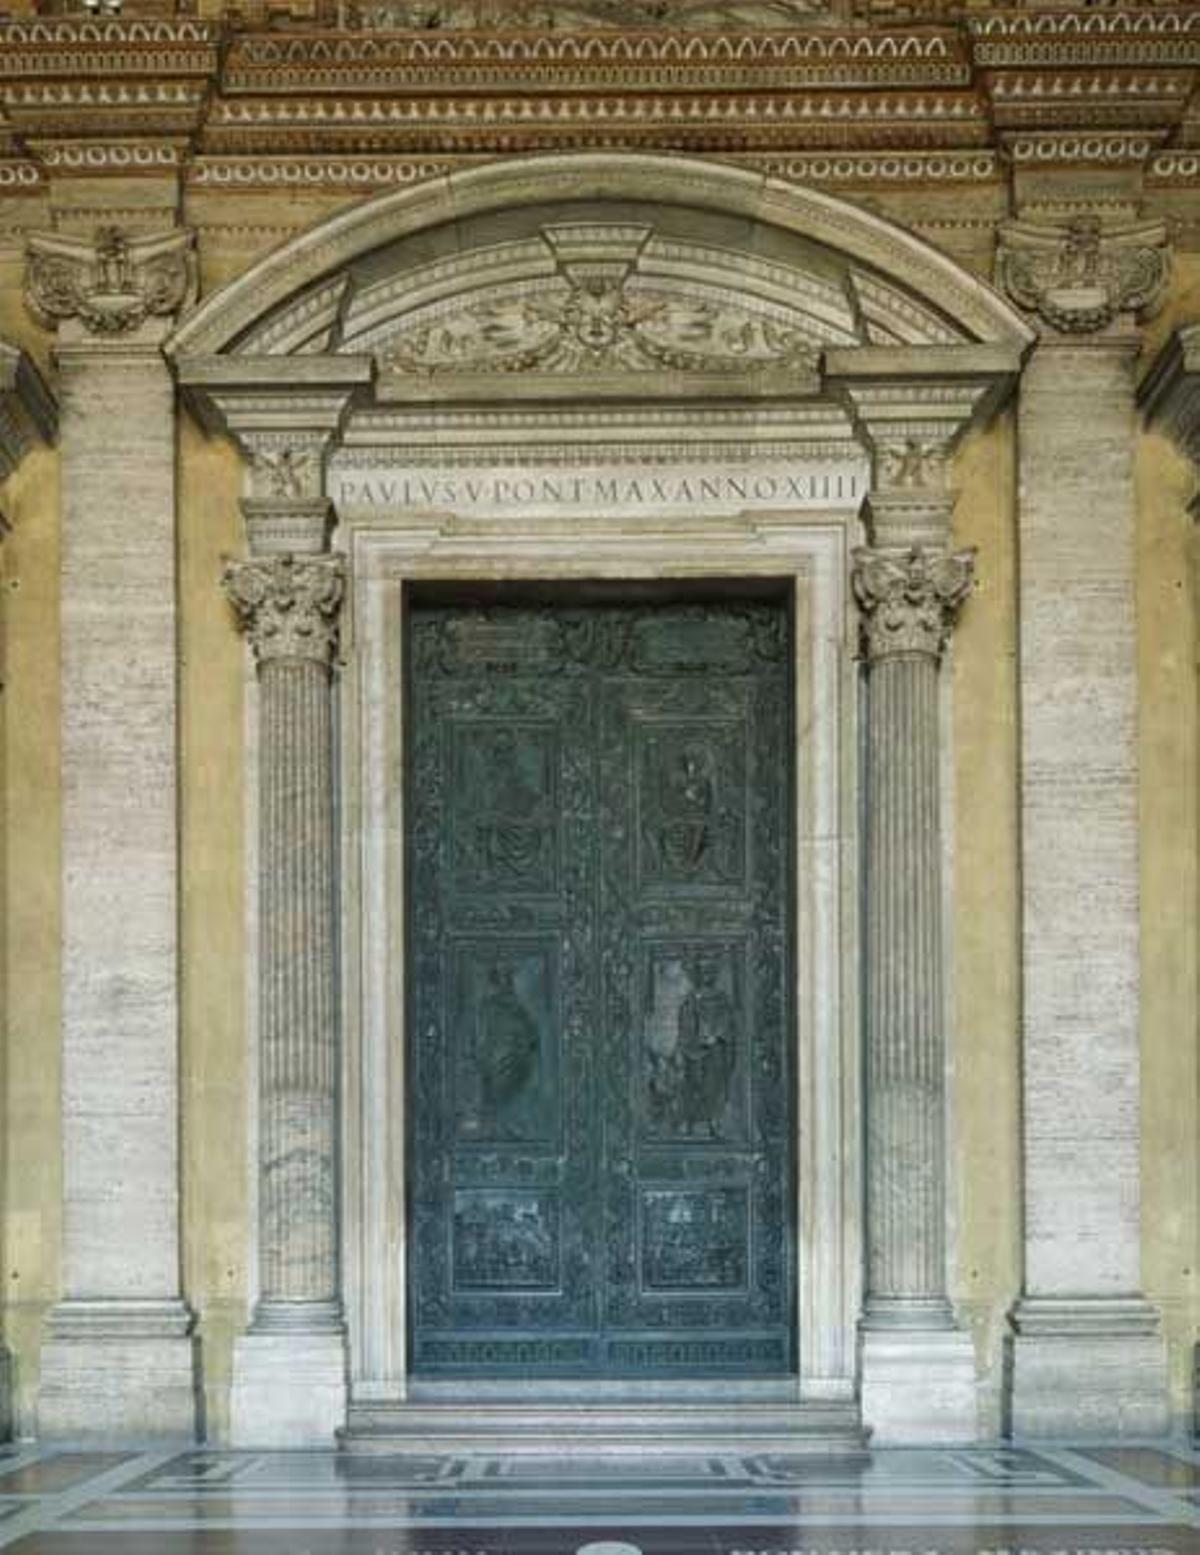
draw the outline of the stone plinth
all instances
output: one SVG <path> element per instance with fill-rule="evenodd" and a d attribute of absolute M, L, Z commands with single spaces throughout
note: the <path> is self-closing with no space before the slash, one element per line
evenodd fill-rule
<path fill-rule="evenodd" d="M 345 1340 L 341 1332 L 314 1333 L 250 1332 L 236 1339 L 231 1398 L 231 1435 L 234 1445 L 262 1447 L 330 1447 L 346 1420 L 347 1389 Z"/>

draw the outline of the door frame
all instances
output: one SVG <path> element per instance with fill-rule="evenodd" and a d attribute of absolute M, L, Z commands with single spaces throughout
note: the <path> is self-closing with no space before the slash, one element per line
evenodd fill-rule
<path fill-rule="evenodd" d="M 512 521 L 414 511 L 350 517 L 341 526 L 352 573 L 344 645 L 347 667 L 341 703 L 341 913 L 344 1028 L 342 1234 L 352 1404 L 400 1401 L 409 1396 L 406 1245 L 405 1053 L 404 583 L 412 581 L 464 584 L 497 580 L 784 578 L 792 591 L 796 752 L 792 902 L 795 1031 L 797 1396 L 815 1402 L 854 1399 L 861 1273 L 861 1144 L 858 1049 L 857 674 L 848 586 L 850 549 L 860 538 L 857 514 L 848 511 L 731 513 L 726 520 L 669 518 L 632 529 L 628 521 L 606 517 Z"/>

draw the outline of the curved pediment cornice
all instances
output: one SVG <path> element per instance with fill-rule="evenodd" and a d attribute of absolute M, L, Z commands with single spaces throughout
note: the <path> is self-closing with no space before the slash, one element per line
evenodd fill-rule
<path fill-rule="evenodd" d="M 427 347 L 412 351 L 421 329 L 456 309 L 467 333 L 457 349 L 477 367 L 486 354 L 471 347 L 472 332 L 486 333 L 486 312 L 533 285 L 538 306 L 509 313 L 488 338 L 511 340 L 514 357 L 523 338 L 569 365 L 572 347 L 566 322 L 573 294 L 604 292 L 614 306 L 640 297 L 644 306 L 626 310 L 627 372 L 639 353 L 699 332 L 713 361 L 740 327 L 752 355 L 768 357 L 845 344 L 1029 343 L 1030 327 L 991 288 L 903 229 L 817 191 L 694 158 L 599 153 L 517 159 L 456 173 L 417 188 L 379 197 L 332 218 L 287 244 L 202 304 L 178 329 L 168 349 L 176 357 L 244 351 L 274 354 L 339 351 L 407 352 L 407 364 L 430 359 Z M 582 259 L 576 266 L 548 230 L 638 228 L 602 283 Z M 652 326 L 651 298 L 660 304 Z"/>

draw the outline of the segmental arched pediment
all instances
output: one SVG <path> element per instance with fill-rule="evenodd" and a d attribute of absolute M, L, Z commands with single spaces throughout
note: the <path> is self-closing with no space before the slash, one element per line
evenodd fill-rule
<path fill-rule="evenodd" d="M 383 372 L 418 378 L 458 372 L 510 375 L 529 372 L 720 372 L 803 367 L 826 348 L 852 345 L 911 346 L 983 343 L 1024 346 L 1032 336 L 1027 324 L 992 290 L 923 242 L 880 218 L 817 192 L 693 158 L 590 154 L 516 159 L 466 171 L 367 202 L 298 237 L 208 300 L 176 331 L 174 355 L 373 354 Z"/>

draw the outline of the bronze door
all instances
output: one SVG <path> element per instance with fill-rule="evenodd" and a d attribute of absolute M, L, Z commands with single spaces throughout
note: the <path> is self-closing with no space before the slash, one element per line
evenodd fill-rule
<path fill-rule="evenodd" d="M 409 611 L 408 908 L 411 1367 L 415 1375 L 677 1377 L 780 1375 L 794 1368 L 793 1092 L 788 920 L 792 738 L 789 622 L 783 602 L 449 605 L 415 599 Z"/>

